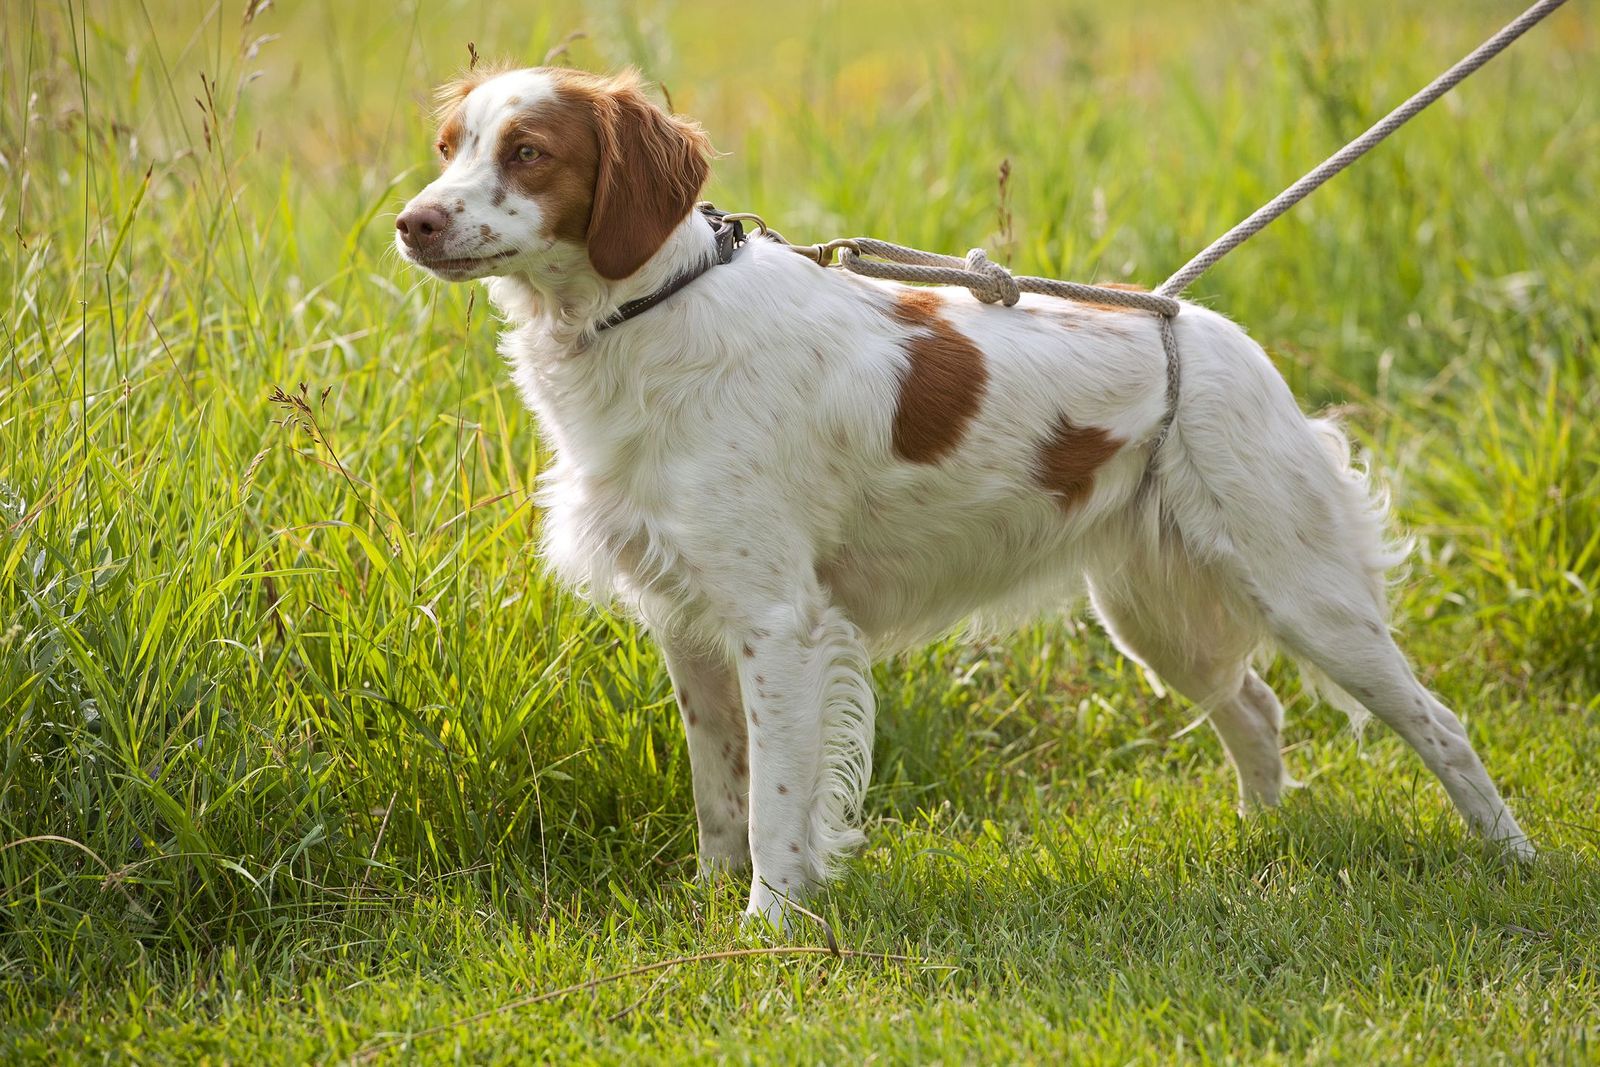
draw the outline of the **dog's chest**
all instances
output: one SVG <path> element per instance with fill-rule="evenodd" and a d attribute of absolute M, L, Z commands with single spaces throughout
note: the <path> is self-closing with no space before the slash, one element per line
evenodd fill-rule
<path fill-rule="evenodd" d="M 632 387 L 612 390 L 555 388 L 547 381 L 525 391 L 556 461 L 540 477 L 539 502 L 544 509 L 543 552 L 558 578 L 599 601 L 619 597 L 635 605 L 645 593 L 670 591 L 680 600 L 686 593 L 682 532 L 695 522 L 697 457 L 705 450 L 704 431 L 671 406 Z"/>

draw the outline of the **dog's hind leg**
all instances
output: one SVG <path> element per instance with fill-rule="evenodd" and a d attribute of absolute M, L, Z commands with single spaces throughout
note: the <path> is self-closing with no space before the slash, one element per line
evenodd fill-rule
<path fill-rule="evenodd" d="M 1282 711 L 1271 689 L 1247 666 L 1259 637 L 1250 613 L 1231 602 L 1226 589 L 1202 569 L 1173 553 L 1167 559 L 1128 559 L 1115 569 L 1091 574 L 1090 585 L 1095 610 L 1122 651 L 1154 672 L 1161 680 L 1200 707 L 1219 736 L 1237 772 L 1241 810 L 1278 803 L 1285 780 L 1279 745 Z"/>
<path fill-rule="evenodd" d="M 1456 716 L 1419 683 L 1388 631 L 1384 574 L 1403 555 L 1385 542 L 1383 507 L 1351 464 L 1347 440 L 1331 422 L 1306 419 L 1261 349 L 1219 316 L 1185 309 L 1180 339 L 1187 360 L 1183 400 L 1155 467 L 1165 528 L 1184 545 L 1185 555 L 1226 576 L 1235 601 L 1250 605 L 1263 628 L 1282 648 L 1314 667 L 1338 688 L 1398 732 L 1436 774 L 1471 828 L 1523 856 L 1533 849 L 1492 783 Z"/>
<path fill-rule="evenodd" d="M 1438 777 L 1468 824 L 1483 837 L 1502 843 L 1519 856 L 1532 856 L 1533 849 L 1487 773 L 1457 716 L 1429 692 L 1416 678 L 1377 610 L 1333 591 L 1338 580 L 1350 581 L 1355 576 L 1331 574 L 1308 559 L 1299 573 L 1287 576 L 1263 597 L 1267 624 L 1283 648 L 1309 663 L 1335 685 L 1400 734 Z"/>

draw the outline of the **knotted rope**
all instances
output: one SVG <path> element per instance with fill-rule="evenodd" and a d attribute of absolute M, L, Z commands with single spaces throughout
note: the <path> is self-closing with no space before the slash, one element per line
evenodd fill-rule
<path fill-rule="evenodd" d="M 963 258 L 942 255 L 870 238 L 837 239 L 824 244 L 789 247 L 826 267 L 834 266 L 868 277 L 926 284 L 963 286 L 984 303 L 1016 304 L 1024 291 L 1071 300 L 1153 312 L 1161 318 L 1161 337 L 1167 364 L 1166 412 L 1154 441 L 1157 448 L 1168 434 L 1175 413 L 1180 375 L 1177 344 L 1172 321 L 1182 308 L 1177 297 L 1210 268 L 1488 62 L 1567 0 L 1540 0 L 1417 93 L 1208 246 L 1151 293 L 1030 276 L 1017 276 L 989 259 L 981 249 L 973 249 Z M 754 215 L 736 216 L 754 221 L 767 235 L 783 241 Z"/>
<path fill-rule="evenodd" d="M 1076 301 L 1149 311 L 1159 316 L 1166 371 L 1165 406 L 1162 420 L 1152 443 L 1152 454 L 1166 438 L 1175 415 L 1181 372 L 1172 320 L 1182 307 L 1177 299 L 1155 293 L 1031 276 L 1018 276 L 989 260 L 983 249 L 971 248 L 964 259 L 914 249 L 871 238 L 837 240 L 816 248 L 813 257 L 824 266 L 834 250 L 840 254 L 836 266 L 869 277 L 926 284 L 964 286 L 981 302 L 1014 306 L 1024 291 Z M 804 254 L 811 254 L 811 249 L 789 246 Z"/>
<path fill-rule="evenodd" d="M 990 260 L 982 249 L 972 248 L 963 259 L 914 249 L 871 238 L 858 238 L 833 243 L 841 254 L 837 265 L 860 275 L 887 279 L 967 287 L 981 302 L 1014 306 L 1024 291 L 1083 302 L 1098 303 L 1149 311 L 1168 316 L 1176 314 L 1181 306 L 1176 299 L 1142 291 L 1113 288 L 1032 276 L 1018 276 Z"/>

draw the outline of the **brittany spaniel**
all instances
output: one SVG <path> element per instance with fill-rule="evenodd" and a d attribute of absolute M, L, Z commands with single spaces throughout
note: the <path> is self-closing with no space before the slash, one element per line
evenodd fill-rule
<path fill-rule="evenodd" d="M 1278 647 L 1309 667 L 1336 704 L 1386 721 L 1422 756 L 1473 829 L 1522 856 L 1533 851 L 1452 712 L 1417 681 L 1387 627 L 1384 573 L 1402 554 L 1384 540 L 1383 516 L 1334 424 L 1305 417 L 1261 348 L 1224 316 L 1187 303 L 1175 320 L 1183 384 L 1170 413 L 1158 319 L 1151 313 L 1026 296 L 1014 308 L 979 303 L 963 290 L 905 287 L 826 269 L 763 234 L 730 251 L 696 203 L 712 152 L 701 129 L 654 106 L 634 76 L 600 77 L 558 68 L 473 73 L 441 90 L 440 176 L 409 201 L 396 222 L 403 258 L 447 281 L 483 279 L 506 324 L 500 347 L 556 458 L 541 484 L 546 558 L 560 578 L 594 598 L 627 606 L 661 645 L 687 735 L 703 873 L 753 867 L 748 913 L 777 921 L 863 837 L 855 827 L 872 766 L 872 660 L 975 619 L 992 623 L 1087 596 L 1119 647 L 1205 711 L 1237 770 L 1241 806 L 1276 804 L 1287 782 L 1280 754 L 1281 705 L 1250 664 L 1261 647 Z"/>

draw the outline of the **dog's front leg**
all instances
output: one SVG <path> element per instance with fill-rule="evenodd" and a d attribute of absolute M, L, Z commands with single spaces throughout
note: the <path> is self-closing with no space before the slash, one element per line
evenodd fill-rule
<path fill-rule="evenodd" d="M 750 863 L 748 817 L 748 762 L 745 713 L 737 675 L 729 658 L 720 651 L 707 651 L 668 632 L 656 634 L 670 675 L 686 734 L 699 832 L 699 877 L 710 878 L 722 871 L 746 868 Z"/>
<path fill-rule="evenodd" d="M 747 914 L 785 925 L 784 900 L 801 900 L 810 886 L 825 876 L 833 856 L 861 840 L 853 825 L 870 772 L 873 707 L 865 655 L 857 631 L 837 609 L 813 602 L 775 608 L 737 637 L 736 661 L 745 704 L 750 758 L 750 850 L 754 876 Z"/>

